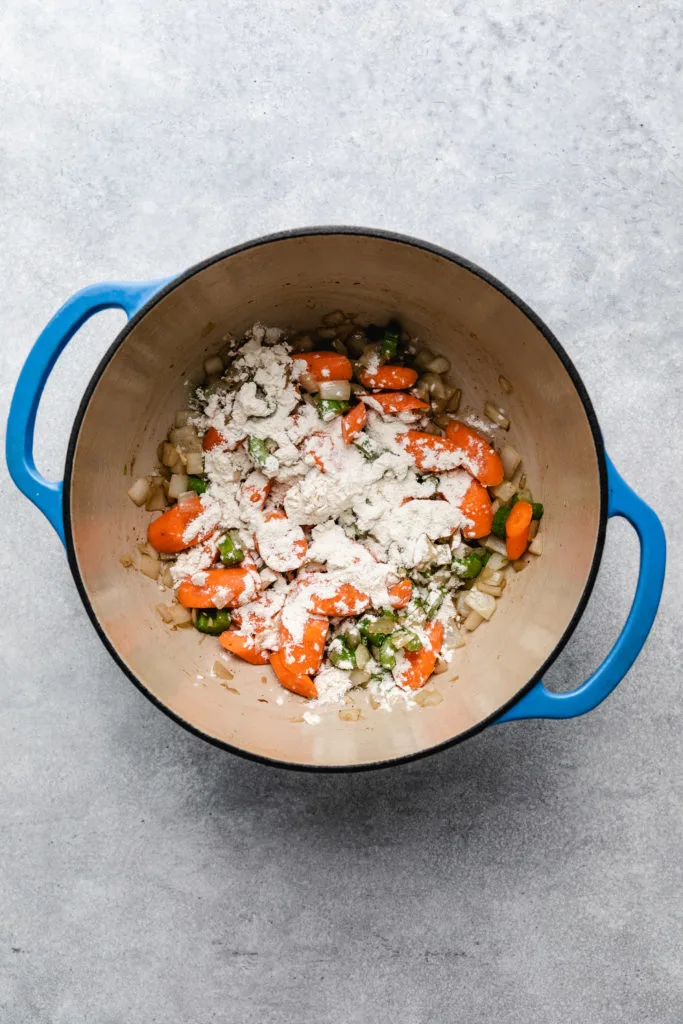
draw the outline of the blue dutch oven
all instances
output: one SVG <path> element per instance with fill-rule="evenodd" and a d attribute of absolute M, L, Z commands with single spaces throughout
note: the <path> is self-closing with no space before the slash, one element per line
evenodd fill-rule
<path fill-rule="evenodd" d="M 288 767 L 347 770 L 395 763 L 443 748 L 491 724 L 527 718 L 569 718 L 587 713 L 605 699 L 633 664 L 651 629 L 662 591 L 665 566 L 665 537 L 658 517 L 622 479 L 607 456 L 591 402 L 572 362 L 546 325 L 505 286 L 461 257 L 414 239 L 361 229 L 321 228 L 270 236 L 240 245 L 196 265 L 176 278 L 151 282 L 98 284 L 78 292 L 56 313 L 31 350 L 16 386 L 7 429 L 7 464 L 17 487 L 43 512 L 64 543 L 77 588 L 102 641 L 134 684 L 179 723 L 211 742 L 244 755 Z M 126 498 L 131 474 L 144 475 L 154 466 L 156 447 L 199 378 L 204 358 L 219 348 L 225 332 L 239 333 L 256 320 L 276 325 L 312 326 L 324 313 L 341 307 L 368 322 L 395 315 L 431 349 L 449 357 L 454 379 L 474 409 L 488 400 L 504 406 L 511 420 L 510 441 L 523 455 L 529 488 L 545 505 L 542 556 L 510 582 L 493 621 L 477 631 L 435 683 L 442 699 L 438 706 L 387 711 L 366 706 L 357 722 L 342 721 L 333 708 L 314 726 L 302 721 L 302 699 L 284 693 L 262 668 L 234 663 L 231 682 L 211 671 L 219 649 L 191 630 L 169 631 L 155 610 L 159 586 L 140 574 L 123 568 L 120 559 L 145 533 L 147 515 Z M 588 600 L 599 567 L 607 521 L 616 515 L 627 519 L 641 542 L 639 576 L 632 608 L 613 649 L 591 677 L 571 692 L 552 693 L 542 684 L 543 673 L 564 647 Z M 129 320 L 100 363 L 83 398 L 71 434 L 63 484 L 44 480 L 33 463 L 33 431 L 40 397 L 57 358 L 78 329 L 93 315 L 110 307 L 124 310 Z M 512 394 L 501 394 L 500 375 L 514 383 Z"/>

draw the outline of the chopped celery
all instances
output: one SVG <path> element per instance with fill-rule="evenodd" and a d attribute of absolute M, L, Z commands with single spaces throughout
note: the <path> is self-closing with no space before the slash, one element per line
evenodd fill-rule
<path fill-rule="evenodd" d="M 394 628 L 394 623 L 391 619 L 383 617 L 375 619 L 365 616 L 358 624 L 359 631 L 362 638 L 372 645 L 379 646 L 384 642 L 388 635 L 392 633 Z"/>
<path fill-rule="evenodd" d="M 505 525 L 510 514 L 512 505 L 501 505 L 494 514 L 492 524 L 491 531 L 493 535 L 501 538 L 505 538 Z"/>
<path fill-rule="evenodd" d="M 356 666 L 356 660 L 354 651 L 344 636 L 340 635 L 333 639 L 328 648 L 328 656 L 331 663 L 337 668 L 348 671 L 352 671 Z"/>
<path fill-rule="evenodd" d="M 532 502 L 532 520 L 540 520 L 544 513 L 544 507 L 542 503 Z"/>
<path fill-rule="evenodd" d="M 442 590 L 429 592 L 422 604 L 423 609 L 426 616 L 429 619 L 433 618 L 440 608 L 443 602 L 446 593 Z"/>
<path fill-rule="evenodd" d="M 197 611 L 196 620 L 194 624 L 198 631 L 212 635 L 219 635 L 230 627 L 231 621 L 230 612 L 226 609 L 206 609 Z"/>
<path fill-rule="evenodd" d="M 206 479 L 204 477 L 193 475 L 188 475 L 188 489 L 192 490 L 199 495 L 203 494 L 207 489 L 208 484 Z"/>
<path fill-rule="evenodd" d="M 387 325 L 383 333 L 382 342 L 380 352 L 380 358 L 384 361 L 391 360 L 396 356 L 400 339 L 401 327 L 397 321 L 391 320 Z"/>
<path fill-rule="evenodd" d="M 257 468 L 263 469 L 269 456 L 277 447 L 277 443 L 269 439 L 264 440 L 251 435 L 248 437 L 247 448 L 248 454 L 251 460 Z"/>
<path fill-rule="evenodd" d="M 354 446 L 359 450 L 366 460 L 373 461 L 379 457 L 381 453 L 381 451 L 374 441 L 367 435 L 361 434 L 354 443 Z"/>
<path fill-rule="evenodd" d="M 452 559 L 452 567 L 459 576 L 464 579 L 472 579 L 478 576 L 484 567 L 484 563 L 477 553 L 473 552 L 461 558 Z"/>
<path fill-rule="evenodd" d="M 244 552 L 234 535 L 226 534 L 218 544 L 218 548 L 222 562 L 226 566 L 230 567 L 235 566 L 242 562 L 244 558 Z"/>
<path fill-rule="evenodd" d="M 396 649 L 393 644 L 391 638 L 384 639 L 384 641 L 378 651 L 377 660 L 382 667 L 390 670 L 394 668 L 396 664 Z"/>
<path fill-rule="evenodd" d="M 329 422 L 337 416 L 348 411 L 350 407 L 350 402 L 336 399 L 320 399 L 317 403 L 318 412 L 321 418 L 325 422 Z"/>
<path fill-rule="evenodd" d="M 407 650 L 411 652 L 419 651 L 423 645 L 418 635 L 413 631 L 406 629 L 398 629 L 391 634 L 391 641 L 394 647 Z"/>

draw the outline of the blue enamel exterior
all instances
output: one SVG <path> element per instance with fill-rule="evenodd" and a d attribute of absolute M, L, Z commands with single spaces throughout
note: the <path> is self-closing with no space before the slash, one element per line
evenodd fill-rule
<path fill-rule="evenodd" d="M 23 367 L 15 389 L 8 419 L 6 438 L 6 460 L 10 474 L 17 486 L 45 515 L 58 534 L 64 545 L 65 539 L 62 504 L 63 498 L 63 482 L 47 482 L 36 469 L 33 454 L 34 427 L 41 396 L 51 372 L 59 356 L 73 336 L 88 319 L 98 312 L 113 308 L 121 308 L 130 319 L 168 280 L 159 280 L 154 282 L 112 283 L 100 283 L 83 289 L 71 297 L 52 318 L 35 343 Z"/>
<path fill-rule="evenodd" d="M 550 692 L 540 681 L 514 705 L 495 721 L 502 722 L 532 718 L 569 718 L 581 715 L 593 709 L 611 693 L 631 667 L 643 647 L 654 621 L 663 589 L 666 557 L 666 542 L 663 527 L 657 515 L 624 481 L 608 457 L 608 517 L 624 517 L 636 530 L 640 544 L 639 576 L 632 606 L 625 624 L 614 646 L 601 665 L 582 686 L 572 691 L 558 694 Z"/>
<path fill-rule="evenodd" d="M 34 427 L 41 395 L 58 357 L 74 334 L 94 314 L 110 308 L 122 308 L 130 318 L 157 292 L 173 279 L 165 279 L 151 282 L 99 284 L 83 289 L 68 300 L 44 329 L 27 358 L 15 389 L 7 426 L 6 457 L 10 474 L 17 486 L 45 515 L 64 544 L 63 482 L 47 482 L 37 471 L 33 456 Z M 654 621 L 663 588 L 666 554 L 666 540 L 660 520 L 623 480 L 608 458 L 608 517 L 620 516 L 628 520 L 636 530 L 640 543 L 640 567 L 635 597 L 627 620 L 613 648 L 602 664 L 582 686 L 568 693 L 554 694 L 539 682 L 495 722 L 503 722 L 531 718 L 571 718 L 590 711 L 609 695 L 633 664 L 644 644 Z"/>

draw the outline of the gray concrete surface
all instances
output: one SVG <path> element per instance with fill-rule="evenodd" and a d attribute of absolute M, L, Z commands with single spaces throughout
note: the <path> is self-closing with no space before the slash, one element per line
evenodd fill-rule
<path fill-rule="evenodd" d="M 335 778 L 284 773 L 225 755 L 180 730 L 144 700 L 111 662 L 86 619 L 57 540 L 39 514 L 3 478 L 0 522 L 3 605 L 0 621 L 0 1021 L 4 1024 L 302 1024 L 485 1022 L 677 1024 L 683 1016 L 681 884 L 681 386 L 683 17 L 679 2 L 496 0 L 489 2 L 182 2 L 6 0 L 0 12 L 1 417 L 22 361 L 42 326 L 69 293 L 94 280 L 161 276 L 258 233 L 312 223 L 357 223 L 413 233 L 461 252 L 502 278 L 538 310 L 566 344 L 594 399 L 611 454 L 627 478 L 661 512 L 672 546 L 662 615 L 640 660 L 609 701 L 581 721 L 500 726 L 434 759 L 380 773 Z M 637 546 L 628 527 L 612 524 L 603 569 L 586 617 L 551 675 L 556 686 L 576 685 L 604 655 L 625 617 L 636 577 Z M 81 333 L 55 372 L 40 411 L 37 448 L 41 469 L 58 476 L 79 395 L 119 319 L 111 313 Z"/>

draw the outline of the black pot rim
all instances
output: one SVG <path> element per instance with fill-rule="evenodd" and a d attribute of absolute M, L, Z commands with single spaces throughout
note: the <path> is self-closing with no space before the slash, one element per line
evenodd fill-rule
<path fill-rule="evenodd" d="M 559 341 L 537 314 L 511 290 L 491 274 L 465 258 L 440 247 L 409 236 L 380 229 L 331 225 L 298 228 L 266 235 L 227 249 L 192 266 L 161 289 L 132 317 L 119 333 L 100 361 L 85 391 L 73 424 L 66 457 L 63 494 L 63 509 L 67 558 L 78 591 L 90 620 L 106 648 L 127 677 L 152 703 L 183 728 L 213 745 L 250 760 L 288 770 L 335 773 L 365 771 L 411 762 L 449 748 L 474 736 L 498 719 L 536 685 L 564 648 L 579 622 L 591 594 L 603 554 L 607 520 L 607 468 L 604 441 L 590 397 L 576 368 Z M 593 435 L 599 476 L 600 504 L 598 532 L 593 560 L 584 589 L 571 620 L 551 653 L 522 689 L 504 705 L 477 725 L 441 743 L 408 755 L 353 765 L 310 765 L 284 761 L 250 752 L 205 733 L 177 714 L 155 696 L 127 666 L 107 636 L 90 602 L 79 569 L 73 541 L 70 500 L 73 459 L 82 421 L 96 386 L 113 355 L 135 327 L 157 302 L 200 271 L 230 256 L 277 241 L 321 235 L 360 235 L 397 242 L 435 254 L 469 271 L 493 287 L 514 304 L 534 324 L 554 350 L 569 375 L 583 405 Z"/>

